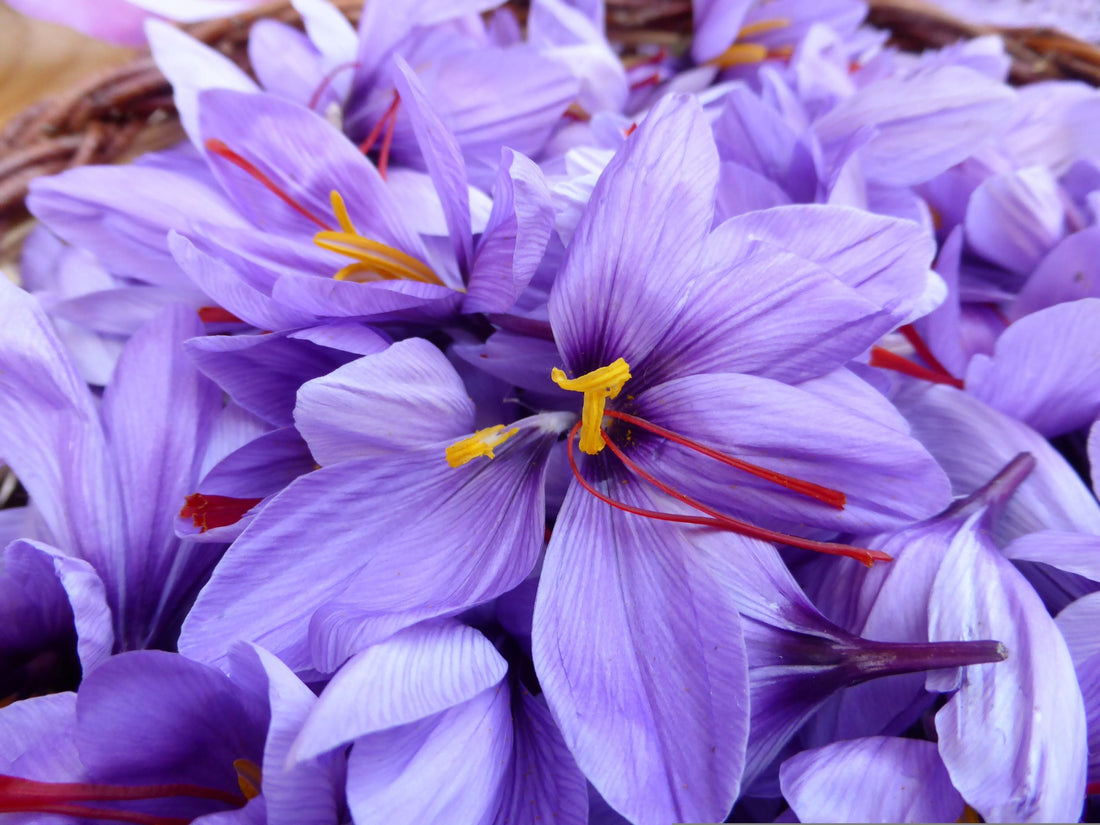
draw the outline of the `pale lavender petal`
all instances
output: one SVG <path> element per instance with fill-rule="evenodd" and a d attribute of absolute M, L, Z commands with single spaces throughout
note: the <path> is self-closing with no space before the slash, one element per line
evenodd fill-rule
<path fill-rule="evenodd" d="M 341 461 L 398 452 L 432 443 L 458 440 L 473 429 L 474 407 L 461 380 L 450 363 L 434 344 L 422 339 L 409 339 L 394 344 L 379 354 L 366 356 L 302 385 L 298 392 L 294 413 L 295 424 L 319 464 L 327 466 Z"/>
<path fill-rule="evenodd" d="M 748 716 L 746 661 L 736 609 L 677 527 L 613 510 L 574 483 L 558 517 L 540 579 L 533 630 L 533 659 L 544 695 L 580 768 L 608 802 L 632 822 L 723 821 L 736 798 L 743 765 Z M 620 473 L 604 464 L 597 486 L 629 504 L 653 509 L 653 503 L 638 484 L 623 485 Z"/>
<path fill-rule="evenodd" d="M 992 357 L 979 354 L 971 359 L 965 379 L 968 392 L 993 407 L 1025 422 L 1042 434 L 1051 437 L 1091 424 L 1100 414 L 1100 298 L 1086 298 L 1041 310 L 1015 322 L 999 337 Z"/>
<path fill-rule="evenodd" d="M 1017 171 L 992 176 L 982 183 L 971 196 L 967 208 L 965 223 L 966 239 L 971 248 L 988 260 L 1016 274 L 1028 275 L 1064 235 L 1066 215 L 1059 186 L 1050 171 L 1041 167 L 1031 167 Z"/>
<path fill-rule="evenodd" d="M 448 468 L 442 444 L 388 457 L 341 462 L 298 479 L 268 503 L 224 557 L 185 622 L 179 649 L 203 661 L 220 661 L 233 639 L 256 641 L 299 671 L 313 667 L 307 631 L 312 613 L 328 602 L 348 602 L 377 615 L 378 635 L 387 635 L 422 618 L 452 613 L 510 590 L 530 573 L 542 548 L 544 531 L 542 487 L 547 454 L 562 425 L 526 428 L 497 448 L 495 460 L 478 459 L 458 468 Z"/>
<path fill-rule="evenodd" d="M 290 757 L 297 762 L 310 759 L 365 735 L 422 720 L 470 700 L 499 683 L 507 673 L 507 664 L 486 637 L 475 629 L 450 621 L 422 623 L 406 629 L 358 654 L 340 668 L 325 688 L 295 742 Z"/>
<path fill-rule="evenodd" d="M 81 774 L 83 767 L 80 762 L 73 735 L 76 725 L 76 693 L 65 692 L 25 699 L 0 709 L 0 769 L 3 773 L 41 781 L 70 781 Z M 37 818 L 13 816 L 9 814 L 9 822 L 30 824 Z"/>
<path fill-rule="evenodd" d="M 953 822 L 958 820 L 966 804 L 953 786 L 934 743 L 910 739 L 872 737 L 839 742 L 801 753 L 783 763 L 779 774 L 783 795 L 802 822 Z"/>
<path fill-rule="evenodd" d="M 1081 576 L 1100 582 L 1100 536 L 1051 530 L 1046 530 L 1020 536 L 1003 549 L 1004 556 L 1015 561 L 1039 562 Z"/>
<path fill-rule="evenodd" d="M 978 144 L 994 135 L 1012 112 L 1013 94 L 1009 88 L 970 69 L 948 65 L 907 77 L 896 75 L 877 80 L 842 102 L 814 124 L 814 130 L 825 145 L 837 147 L 863 127 L 871 126 L 875 131 L 862 156 L 866 175 L 884 184 L 909 185 L 927 180 L 971 155 Z"/>
<path fill-rule="evenodd" d="M 1057 244 L 1039 263 L 1019 292 L 1010 309 L 1010 317 L 1014 320 L 1053 305 L 1089 297 L 1100 297 L 1100 227 L 1091 227 L 1070 235 Z"/>
<path fill-rule="evenodd" d="M 248 43 L 249 64 L 265 91 L 288 98 L 303 105 L 309 105 L 325 74 L 321 64 L 321 55 L 305 34 L 296 28 L 272 19 L 259 19 L 250 29 Z M 335 93 L 330 88 L 320 99 L 321 105 L 335 101 Z"/>
<path fill-rule="evenodd" d="M 504 683 L 487 689 L 471 700 L 424 720 L 357 739 L 348 761 L 347 803 L 356 825 L 385 825 L 399 820 L 435 825 L 450 825 L 455 822 L 487 822 L 493 816 L 500 785 L 507 775 L 513 738 L 509 687 Z"/>
<path fill-rule="evenodd" d="M 701 63 L 716 57 L 735 41 L 747 12 L 753 4 L 752 0 L 736 0 L 729 2 L 722 0 L 692 0 L 694 28 L 694 37 L 692 43 L 692 58 Z"/>
<path fill-rule="evenodd" d="M 397 71 L 394 75 L 395 86 L 410 117 L 421 154 L 441 200 L 453 249 L 460 273 L 467 278 L 472 256 L 472 236 L 466 167 L 461 150 L 453 132 L 440 118 L 417 75 L 399 55 L 394 59 Z"/>
<path fill-rule="evenodd" d="M 1067 645 L 1030 584 L 998 551 L 975 532 L 970 540 L 957 542 L 936 577 L 929 609 L 930 636 L 934 640 L 996 638 L 1009 650 L 1006 661 L 964 668 L 961 688 L 936 715 L 939 750 L 956 789 L 988 821 L 1075 821 L 1079 816 L 1084 795 L 1087 757 L 1085 710 Z"/>
<path fill-rule="evenodd" d="M 200 111 L 199 94 L 206 89 L 231 89 L 243 92 L 258 91 L 255 82 L 229 58 L 185 33 L 180 28 L 152 19 L 146 25 L 146 32 L 154 60 L 173 87 L 173 98 L 184 130 L 196 148 L 203 149 L 199 124 Z"/>
<path fill-rule="evenodd" d="M 464 312 L 505 312 L 512 308 L 520 294 L 531 280 L 543 257 L 553 225 L 553 207 L 550 190 L 539 168 L 524 156 L 506 148 L 502 151 L 500 171 L 493 187 L 493 206 L 485 231 L 477 246 L 463 307 Z"/>

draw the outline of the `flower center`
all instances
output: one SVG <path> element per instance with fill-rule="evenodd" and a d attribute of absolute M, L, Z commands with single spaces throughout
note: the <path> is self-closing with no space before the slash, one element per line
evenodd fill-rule
<path fill-rule="evenodd" d="M 219 140 L 211 138 L 206 141 L 206 148 L 246 172 L 296 212 L 321 228 L 312 239 L 317 246 L 352 259 L 353 263 L 338 270 L 333 277 L 338 280 L 350 280 L 361 283 L 383 280 L 407 280 L 444 285 L 441 279 L 422 261 L 396 248 L 360 235 L 352 223 L 342 197 L 334 190 L 330 192 L 330 201 L 333 213 L 339 226 L 338 230 L 312 212 L 254 164 Z"/>
<path fill-rule="evenodd" d="M 617 397 L 626 381 L 630 379 L 629 365 L 622 357 L 610 364 L 570 380 L 561 369 L 553 368 L 551 378 L 562 389 L 584 393 L 581 428 L 580 449 L 587 454 L 595 455 L 604 449 L 605 444 L 602 434 L 602 425 L 607 399 L 613 399 Z"/>
<path fill-rule="evenodd" d="M 785 18 L 776 18 L 756 22 L 743 27 L 738 33 L 733 44 L 720 54 L 706 62 L 721 69 L 729 68 L 740 65 L 756 64 L 770 58 L 788 59 L 793 51 L 789 46 L 771 49 L 762 44 L 742 41 L 753 36 L 788 27 L 791 21 Z"/>
<path fill-rule="evenodd" d="M 446 458 L 450 467 L 455 468 L 459 467 L 478 457 L 484 456 L 490 459 L 495 458 L 494 448 L 505 442 L 519 431 L 517 427 L 503 432 L 504 425 L 500 424 L 477 431 L 474 435 L 461 440 L 446 448 Z"/>

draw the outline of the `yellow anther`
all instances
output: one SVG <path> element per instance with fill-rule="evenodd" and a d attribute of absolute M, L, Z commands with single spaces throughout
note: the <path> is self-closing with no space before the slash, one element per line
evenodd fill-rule
<path fill-rule="evenodd" d="M 407 280 L 444 285 L 441 279 L 422 261 L 398 249 L 360 235 L 352 223 L 344 202 L 339 193 L 334 190 L 330 194 L 331 205 L 341 229 L 320 231 L 314 237 L 314 243 L 321 248 L 349 257 L 356 262 L 339 270 L 334 276 L 336 280 L 352 280 L 358 282 L 366 282 L 382 280 Z"/>
<path fill-rule="evenodd" d="M 579 446 L 582 452 L 592 455 L 599 453 L 605 446 L 601 433 L 606 400 L 617 397 L 626 381 L 630 379 L 629 365 L 622 357 L 610 364 L 573 379 L 568 379 L 562 370 L 554 368 L 551 375 L 552 380 L 564 390 L 583 392 L 582 422 Z"/>
<path fill-rule="evenodd" d="M 789 27 L 792 22 L 786 18 L 775 18 L 760 21 L 744 26 L 738 33 L 736 39 L 738 41 L 751 36 Z"/>
<path fill-rule="evenodd" d="M 255 763 L 250 760 L 241 758 L 233 761 L 233 766 L 237 772 L 239 789 L 246 800 L 250 800 L 260 795 L 262 785 L 261 781 L 262 777 L 261 770 Z"/>
<path fill-rule="evenodd" d="M 446 448 L 446 458 L 449 465 L 453 468 L 457 468 L 478 457 L 484 456 L 491 459 L 495 457 L 493 450 L 518 432 L 518 427 L 502 432 L 505 425 L 501 424 L 477 431 L 474 435 L 461 440 Z"/>
<path fill-rule="evenodd" d="M 749 43 L 734 43 L 722 53 L 706 62 L 719 68 L 729 68 L 734 66 L 760 63 L 769 57 L 769 51 L 767 47 L 759 44 Z"/>

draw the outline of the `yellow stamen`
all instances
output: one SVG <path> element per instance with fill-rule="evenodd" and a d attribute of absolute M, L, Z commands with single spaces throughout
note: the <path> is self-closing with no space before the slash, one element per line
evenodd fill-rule
<path fill-rule="evenodd" d="M 477 431 L 474 435 L 461 440 L 446 448 L 446 456 L 448 464 L 453 468 L 457 468 L 478 457 L 484 456 L 492 459 L 496 456 L 492 450 L 519 432 L 517 427 L 501 433 L 505 425 L 501 424 Z"/>
<path fill-rule="evenodd" d="M 768 48 L 760 44 L 744 43 L 734 43 L 722 53 L 706 62 L 719 68 L 728 68 L 739 65 L 745 65 L 759 63 L 768 58 L 769 54 Z"/>
<path fill-rule="evenodd" d="M 331 205 L 341 229 L 320 231 L 314 237 L 314 243 L 321 248 L 352 258 L 356 262 L 339 270 L 334 277 L 338 280 L 353 280 L 360 282 L 383 280 L 409 280 L 440 285 L 444 285 L 441 279 L 422 261 L 395 248 L 360 235 L 351 221 L 344 202 L 339 193 L 334 190 L 330 194 Z M 364 277 L 350 277 L 364 272 Z M 374 277 L 366 277 L 367 272 Z"/>
<path fill-rule="evenodd" d="M 261 769 L 251 760 L 241 758 L 233 761 L 233 766 L 237 772 L 239 789 L 247 801 L 261 795 Z"/>
<path fill-rule="evenodd" d="M 610 364 L 573 379 L 568 379 L 562 370 L 554 368 L 551 375 L 552 380 L 563 389 L 584 393 L 579 448 L 584 452 L 591 455 L 597 454 L 606 446 L 601 435 L 602 423 L 606 400 L 616 398 L 626 381 L 630 379 L 629 365 L 622 357 Z"/>
<path fill-rule="evenodd" d="M 739 41 L 745 38 L 790 26 L 791 20 L 784 18 L 777 18 L 773 19 L 763 20 L 748 25 L 740 29 L 735 39 Z"/>

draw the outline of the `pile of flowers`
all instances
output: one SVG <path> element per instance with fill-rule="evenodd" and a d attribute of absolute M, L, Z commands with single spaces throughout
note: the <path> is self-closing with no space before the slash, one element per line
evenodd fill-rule
<path fill-rule="evenodd" d="M 1068 80 L 1012 89 L 1002 41 L 990 36 L 916 56 L 890 49 L 858 0 L 697 0 L 689 49 L 610 44 L 600 0 L 532 0 L 522 20 L 495 0 L 370 0 L 356 29 L 326 0 L 294 0 L 306 31 L 263 19 L 250 30 L 251 74 L 164 20 L 145 23 L 153 58 L 171 82 L 187 142 L 124 165 L 83 167 L 34 182 L 27 204 L 39 223 L 24 245 L 19 287 L 0 277 L 0 456 L 22 488 L 0 512 L 0 809 L 13 822 L 250 823 L 649 823 L 748 821 L 1078 821 L 1100 787 L 1100 507 L 1090 483 L 1100 441 L 1100 92 Z"/>

